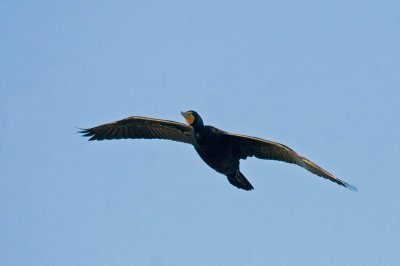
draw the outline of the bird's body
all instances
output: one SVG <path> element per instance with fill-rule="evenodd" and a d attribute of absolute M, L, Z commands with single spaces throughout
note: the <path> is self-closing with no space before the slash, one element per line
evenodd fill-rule
<path fill-rule="evenodd" d="M 212 126 L 205 126 L 200 116 L 194 111 L 189 111 L 182 114 L 190 126 L 180 123 L 171 121 L 140 117 L 131 117 L 118 121 L 88 129 L 80 131 L 86 136 L 91 136 L 90 140 L 116 139 L 127 138 L 152 138 L 167 139 L 192 144 L 199 155 L 206 164 L 218 172 L 226 176 L 231 184 L 239 188 L 246 190 L 251 190 L 254 188 L 239 170 L 240 159 L 245 159 L 252 156 L 262 159 L 267 159 L 278 160 L 299 165 L 313 173 L 356 191 L 356 188 L 345 182 L 335 177 L 320 167 L 295 152 L 289 148 L 281 144 L 257 138 L 225 132 Z"/>
<path fill-rule="evenodd" d="M 192 138 L 194 143 L 194 147 L 199 155 L 203 160 L 206 163 L 212 168 L 218 172 L 226 175 L 231 174 L 233 170 L 239 166 L 239 159 L 234 157 L 232 151 L 232 147 L 229 142 L 225 135 L 219 130 L 213 127 L 209 126 L 205 126 L 203 130 L 198 132 L 194 129 L 192 133 Z"/>
<path fill-rule="evenodd" d="M 193 146 L 199 155 L 206 164 L 218 172 L 227 176 L 229 182 L 233 185 L 246 190 L 251 190 L 253 187 L 239 170 L 240 158 L 235 150 L 234 146 L 228 135 L 226 135 L 223 131 L 211 126 L 205 126 L 201 128 L 193 128 L 192 133 Z"/>

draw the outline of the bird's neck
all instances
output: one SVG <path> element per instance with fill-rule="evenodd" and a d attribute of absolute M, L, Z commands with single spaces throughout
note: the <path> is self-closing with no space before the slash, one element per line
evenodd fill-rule
<path fill-rule="evenodd" d="M 203 131 L 204 127 L 203 123 L 196 123 L 192 125 L 193 128 L 195 132 L 199 132 Z"/>

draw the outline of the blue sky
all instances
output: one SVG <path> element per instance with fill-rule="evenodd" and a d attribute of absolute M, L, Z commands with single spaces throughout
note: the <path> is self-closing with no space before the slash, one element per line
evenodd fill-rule
<path fill-rule="evenodd" d="M 0 1 L 0 214 L 0 265 L 387 265 L 397 265 L 400 260 L 400 162 L 400 107 L 400 5 L 397 1 L 98 1 Z M 135 115 L 185 122 L 178 112 L 190 109 L 198 111 L 206 123 L 227 131 L 255 136 L 285 144 L 340 178 L 358 187 L 359 191 L 355 193 L 314 175 L 297 166 L 251 158 L 241 162 L 241 170 L 256 189 L 251 192 L 239 190 L 229 184 L 226 179 L 203 163 L 190 145 L 158 140 L 132 140 L 89 142 L 76 133 L 78 127 L 90 127 Z"/>

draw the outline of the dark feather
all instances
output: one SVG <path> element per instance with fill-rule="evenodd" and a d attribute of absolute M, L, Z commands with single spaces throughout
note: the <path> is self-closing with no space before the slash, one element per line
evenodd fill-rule
<path fill-rule="evenodd" d="M 227 176 L 228 180 L 230 183 L 238 188 L 246 190 L 253 190 L 254 188 L 251 184 L 239 170 L 237 170 L 233 175 L 229 175 Z"/>
<path fill-rule="evenodd" d="M 165 139 L 187 143 L 192 144 L 191 133 L 191 127 L 181 123 L 171 121 L 149 118 L 134 116 L 128 118 L 110 123 L 87 129 L 82 129 L 79 133 L 83 133 L 85 137 L 92 137 L 88 140 L 120 139 L 126 139 L 130 138 L 135 139 Z"/>
<path fill-rule="evenodd" d="M 337 178 L 319 166 L 298 154 L 287 146 L 274 142 L 258 138 L 225 132 L 225 134 L 229 137 L 235 152 L 242 160 L 253 156 L 260 159 L 264 159 L 277 160 L 298 165 L 319 176 L 323 177 L 352 190 L 357 190 L 355 187 Z"/>

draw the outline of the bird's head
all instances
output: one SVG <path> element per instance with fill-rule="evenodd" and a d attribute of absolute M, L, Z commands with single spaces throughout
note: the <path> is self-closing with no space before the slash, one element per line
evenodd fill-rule
<path fill-rule="evenodd" d="M 181 114 L 185 119 L 188 124 L 194 127 L 198 127 L 203 126 L 203 123 L 202 119 L 198 113 L 192 110 L 185 112 L 181 112 Z"/>

